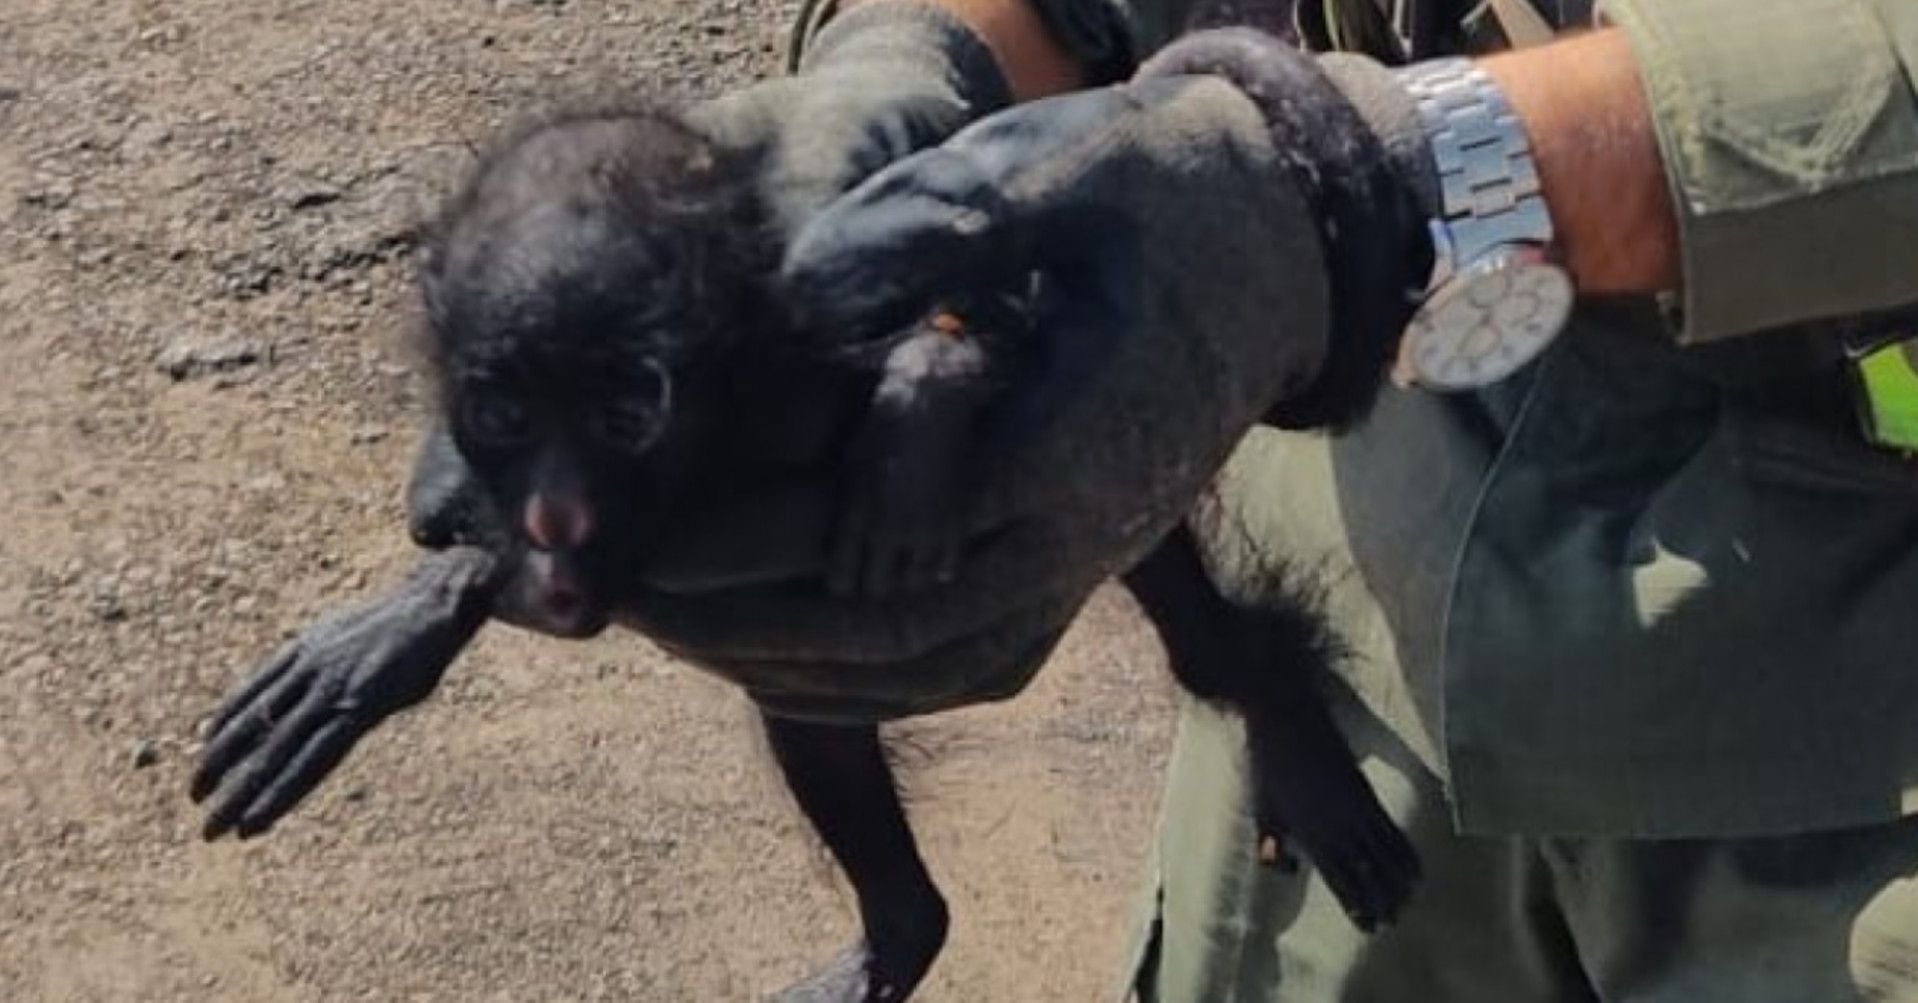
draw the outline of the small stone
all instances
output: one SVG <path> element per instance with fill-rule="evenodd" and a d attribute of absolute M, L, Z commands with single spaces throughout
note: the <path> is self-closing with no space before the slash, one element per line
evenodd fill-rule
<path fill-rule="evenodd" d="M 22 96 L 22 92 L 18 87 L 4 85 L 0 85 L 0 103 L 8 103 L 16 101 Z"/>
<path fill-rule="evenodd" d="M 347 790 L 343 796 L 344 800 L 350 803 L 359 803 L 365 801 L 370 794 L 364 787 L 355 787 Z"/>
<path fill-rule="evenodd" d="M 123 149 L 135 151 L 145 151 L 159 148 L 171 142 L 173 135 L 171 128 L 165 124 L 157 121 L 148 120 L 140 123 L 129 130 L 122 143 Z"/>
<path fill-rule="evenodd" d="M 125 604 L 117 595 L 102 595 L 94 598 L 90 605 L 91 610 L 100 621 L 107 623 L 115 623 L 123 621 L 128 617 L 128 611 Z"/>
<path fill-rule="evenodd" d="M 385 427 L 376 425 L 369 425 L 354 429 L 350 436 L 350 442 L 355 445 L 365 445 L 379 442 L 388 437 L 389 432 Z"/>
<path fill-rule="evenodd" d="M 155 765 L 159 759 L 159 751 L 157 746 L 152 740 L 143 738 L 136 741 L 131 751 L 131 761 L 134 768 L 143 769 Z"/>
<path fill-rule="evenodd" d="M 60 210 L 71 204 L 77 194 L 75 188 L 71 183 L 60 180 L 54 180 L 41 185 L 22 194 L 19 199 L 23 205 L 50 210 Z"/>
<path fill-rule="evenodd" d="M 315 182 L 293 188 L 289 201 L 290 208 L 297 210 L 317 208 L 339 201 L 343 195 L 338 188 L 322 183 Z"/>
<path fill-rule="evenodd" d="M 205 374 L 229 371 L 257 363 L 263 354 L 256 343 L 231 336 L 205 337 L 183 336 L 176 339 L 162 351 L 157 362 L 157 367 L 177 381 Z"/>

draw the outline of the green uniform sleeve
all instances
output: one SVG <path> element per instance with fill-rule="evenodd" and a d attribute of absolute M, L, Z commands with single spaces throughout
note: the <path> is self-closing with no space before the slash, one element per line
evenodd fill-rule
<path fill-rule="evenodd" d="M 1681 342 L 1696 343 L 1798 322 L 1858 314 L 1918 302 L 1918 106 L 1913 74 L 1918 71 L 1918 4 L 1910 0 L 1603 0 L 1599 17 L 1625 30 L 1638 56 L 1679 218 L 1684 283 L 1673 310 Z"/>

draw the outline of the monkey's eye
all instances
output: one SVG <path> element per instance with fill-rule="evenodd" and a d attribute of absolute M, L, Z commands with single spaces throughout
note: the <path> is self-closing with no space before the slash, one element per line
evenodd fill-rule
<path fill-rule="evenodd" d="M 665 430 L 671 410 L 672 387 L 668 372 L 657 361 L 649 360 L 621 394 L 599 403 L 588 421 L 593 434 L 605 447 L 625 453 L 642 453 L 654 444 Z"/>
<path fill-rule="evenodd" d="M 532 423 L 530 414 L 524 403 L 510 393 L 501 389 L 490 388 L 485 391 L 468 396 L 463 404 L 461 417 L 466 433 L 481 445 L 497 448 L 512 447 L 526 442 L 532 435 Z"/>

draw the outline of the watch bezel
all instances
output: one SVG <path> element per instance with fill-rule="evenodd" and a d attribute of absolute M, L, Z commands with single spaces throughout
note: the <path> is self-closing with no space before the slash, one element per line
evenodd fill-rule
<path fill-rule="evenodd" d="M 1441 254 L 1430 291 L 1413 314 L 1402 337 L 1392 373 L 1393 382 L 1402 387 L 1415 387 L 1436 392 L 1470 392 L 1501 382 L 1533 362 L 1558 338 L 1576 305 L 1576 287 L 1560 255 L 1549 244 L 1528 241 L 1507 243 L 1493 247 L 1461 266 L 1454 266 Z M 1432 329 L 1427 319 L 1489 277 L 1500 272 L 1541 268 L 1556 272 L 1574 292 L 1549 334 L 1490 376 L 1467 381 L 1452 381 L 1422 370 L 1417 361 L 1419 335 Z"/>

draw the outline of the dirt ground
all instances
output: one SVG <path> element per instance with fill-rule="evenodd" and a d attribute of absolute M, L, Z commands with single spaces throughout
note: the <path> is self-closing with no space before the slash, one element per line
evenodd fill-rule
<path fill-rule="evenodd" d="M 0 18 L 0 889 L 0 1000 L 754 1000 L 825 959 L 854 933 L 851 902 L 776 783 L 738 695 L 629 637 L 571 645 L 493 628 L 432 703 L 377 732 L 307 807 L 262 842 L 203 845 L 185 791 L 197 726 L 225 687 L 324 608 L 388 582 L 411 558 L 400 525 L 400 479 L 422 409 L 422 392 L 402 347 L 412 226 L 469 157 L 466 144 L 542 101 L 611 87 L 700 94 L 773 69 L 785 10 L 769 0 L 6 0 Z M 955 911 L 954 937 L 923 998 L 1014 1002 L 1099 999 L 1118 974 L 1173 706 L 1157 648 L 1127 599 L 1102 592 L 1037 685 L 1020 700 L 913 725 L 915 818 Z"/>

